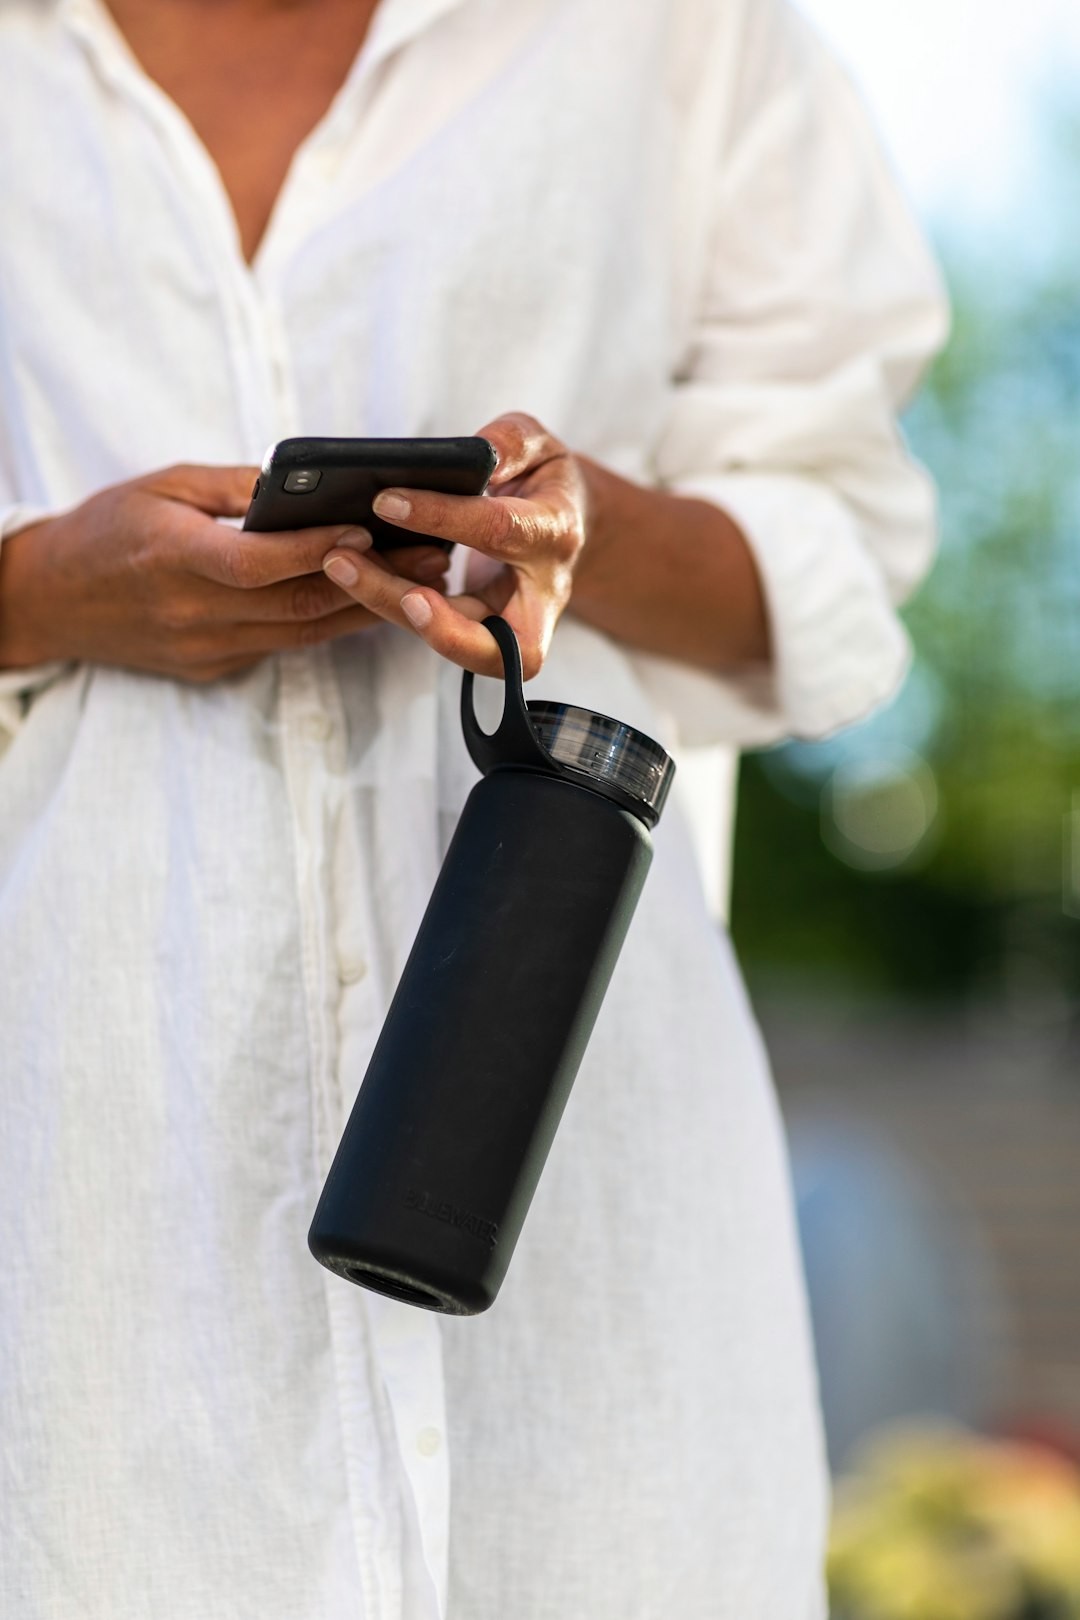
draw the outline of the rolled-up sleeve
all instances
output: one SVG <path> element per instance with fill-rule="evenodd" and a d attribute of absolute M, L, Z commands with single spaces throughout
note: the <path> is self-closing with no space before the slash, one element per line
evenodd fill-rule
<path fill-rule="evenodd" d="M 741 36 L 709 91 L 729 108 L 717 123 L 710 195 L 684 355 L 655 459 L 654 474 L 668 488 L 717 503 L 739 524 L 755 556 L 767 603 L 773 654 L 770 668 L 715 678 L 658 658 L 637 658 L 642 674 L 687 743 L 765 743 L 787 735 L 817 737 L 862 717 L 895 691 L 907 666 L 910 647 L 895 609 L 930 566 L 936 528 L 933 485 L 906 450 L 895 416 L 948 329 L 939 273 L 879 148 L 877 137 L 845 74 L 805 21 L 781 0 L 744 4 Z"/>

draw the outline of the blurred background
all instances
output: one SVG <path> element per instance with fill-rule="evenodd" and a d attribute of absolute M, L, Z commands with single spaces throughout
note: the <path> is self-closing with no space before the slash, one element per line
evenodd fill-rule
<path fill-rule="evenodd" d="M 832 1578 L 836 1620 L 1065 1620 L 1080 1615 L 1080 1011 L 1080 6 L 1076 0 L 802 0 L 859 81 L 895 163 L 940 252 L 954 303 L 954 339 L 905 419 L 905 432 L 941 486 L 943 545 L 934 574 L 905 612 L 917 657 L 900 698 L 870 721 L 819 744 L 792 744 L 742 761 L 731 926 L 768 1042 L 789 1127 L 837 1502 Z"/>

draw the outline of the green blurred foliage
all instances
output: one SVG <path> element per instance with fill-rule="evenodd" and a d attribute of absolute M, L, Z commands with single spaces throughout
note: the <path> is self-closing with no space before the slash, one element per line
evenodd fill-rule
<path fill-rule="evenodd" d="M 743 760 L 736 844 L 732 929 L 752 988 L 776 989 L 778 982 L 843 994 L 914 998 L 1068 996 L 1080 980 L 1080 920 L 1069 880 L 1072 826 L 1080 844 L 1080 302 L 1080 216 L 1073 203 L 1073 175 L 1080 172 L 1080 121 L 1057 120 L 1046 195 L 1011 242 L 940 246 L 954 305 L 953 336 L 905 422 L 909 442 L 939 483 L 943 545 L 931 577 L 904 613 L 917 654 L 912 677 L 897 702 L 870 721 L 823 743 L 787 745 Z M 937 808 L 929 832 L 902 860 L 875 872 L 850 865 L 830 833 L 830 786 L 836 766 L 896 754 L 928 765 Z"/>

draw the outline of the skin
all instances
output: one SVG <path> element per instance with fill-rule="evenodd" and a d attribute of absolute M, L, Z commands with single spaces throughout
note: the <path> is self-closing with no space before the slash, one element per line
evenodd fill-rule
<path fill-rule="evenodd" d="M 243 254 L 253 259 L 297 147 L 323 117 L 366 37 L 377 0 L 107 0 L 111 13 L 141 66 L 181 109 L 214 159 L 233 205 Z"/>
<path fill-rule="evenodd" d="M 202 683 L 242 672 L 270 653 L 316 644 L 370 627 L 378 618 L 335 586 L 320 567 L 331 546 L 342 556 L 371 544 L 365 530 L 313 529 L 280 534 L 246 534 L 216 519 L 245 512 L 256 469 L 178 466 L 102 491 L 69 512 L 7 539 L 0 550 L 0 667 L 19 668 L 58 658 L 101 663 Z M 440 578 L 446 557 L 427 547 L 412 549 L 396 566 L 409 567 L 413 577 Z"/>
<path fill-rule="evenodd" d="M 441 579 L 447 558 L 430 547 L 410 547 L 388 560 L 368 552 L 370 537 L 360 529 L 248 536 L 216 520 L 244 513 L 255 474 L 254 468 L 174 467 L 100 492 L 71 511 L 19 532 L 0 546 L 0 668 L 23 668 L 52 659 L 80 659 L 201 682 L 238 674 L 272 652 L 316 644 L 387 620 L 417 634 L 438 654 L 478 673 L 501 674 L 501 658 L 481 618 L 499 611 L 517 631 L 526 678 L 538 672 L 564 610 L 632 646 L 718 672 L 765 662 L 770 654 L 766 606 L 752 554 L 736 523 L 710 504 L 634 484 L 569 449 L 529 415 L 510 412 L 478 430 L 495 446 L 499 463 L 486 498 L 386 490 L 376 502 L 380 517 L 402 528 L 459 542 L 471 550 L 465 593 L 448 599 Z M 144 69 L 185 113 L 216 163 L 236 217 L 239 247 L 248 261 L 256 254 L 296 146 L 323 116 L 366 35 L 376 0 L 110 0 L 112 13 Z"/>

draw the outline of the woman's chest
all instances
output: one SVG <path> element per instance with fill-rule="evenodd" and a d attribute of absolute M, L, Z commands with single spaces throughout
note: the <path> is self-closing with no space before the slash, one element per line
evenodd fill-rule
<path fill-rule="evenodd" d="M 52 70 L 54 96 L 66 91 L 63 114 L 35 150 L 32 172 L 9 166 L 0 180 L 0 208 L 21 227 L 0 249 L 0 411 L 23 416 L 30 450 L 64 443 L 65 496 L 168 460 L 258 456 L 272 439 L 297 431 L 351 434 L 468 432 L 501 409 L 528 408 L 582 448 L 626 464 L 654 427 L 674 362 L 673 285 L 679 253 L 676 184 L 683 135 L 661 73 L 663 20 L 658 6 L 642 7 L 634 30 L 614 26 L 614 8 L 597 0 L 562 5 L 528 0 L 500 30 L 495 7 L 478 0 L 382 65 L 300 152 L 253 271 L 238 251 L 222 184 L 192 132 L 127 95 L 104 96 L 71 59 Z M 41 93 L 8 112 L 43 120 Z"/>
<path fill-rule="evenodd" d="M 137 0 L 108 0 L 108 8 L 142 70 L 187 120 L 214 163 L 234 214 L 243 257 L 250 262 L 261 240 L 297 149 L 327 113 L 366 37 L 377 0 L 305 0 L 305 4 L 254 8 L 240 0 L 221 0 L 209 7 L 197 0 L 175 0 L 168 6 Z"/>

